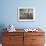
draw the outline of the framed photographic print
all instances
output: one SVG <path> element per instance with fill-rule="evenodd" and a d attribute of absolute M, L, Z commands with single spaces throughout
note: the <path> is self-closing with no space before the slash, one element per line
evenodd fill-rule
<path fill-rule="evenodd" d="M 27 7 L 19 7 L 18 10 L 18 21 L 35 21 L 35 8 Z"/>

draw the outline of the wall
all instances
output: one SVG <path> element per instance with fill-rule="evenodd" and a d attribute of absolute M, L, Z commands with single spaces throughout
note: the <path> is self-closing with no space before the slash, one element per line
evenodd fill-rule
<path fill-rule="evenodd" d="M 0 22 L 0 26 L 1 24 L 6 26 L 10 24 L 12 24 L 17 28 L 28 28 L 31 27 L 29 28 L 34 27 L 32 28 L 36 27 L 39 27 L 39 25 L 44 28 L 46 28 L 46 7 L 45 3 L 46 5 L 46 0 L 0 0 L 1 7 L 0 5 L 1 9 Z M 17 19 L 17 8 L 19 7 L 34 7 L 36 11 L 36 20 L 33 22 L 18 22 Z"/>

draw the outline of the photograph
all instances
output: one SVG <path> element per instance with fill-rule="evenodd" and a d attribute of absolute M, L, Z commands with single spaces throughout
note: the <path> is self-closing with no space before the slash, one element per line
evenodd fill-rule
<path fill-rule="evenodd" d="M 35 8 L 27 7 L 29 8 L 25 7 L 27 8 L 23 7 L 19 7 L 21 8 L 18 8 L 18 21 L 34 21 L 35 19 Z"/>

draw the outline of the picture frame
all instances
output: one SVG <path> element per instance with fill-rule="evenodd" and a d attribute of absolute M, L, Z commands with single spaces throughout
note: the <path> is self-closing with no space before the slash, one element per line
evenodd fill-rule
<path fill-rule="evenodd" d="M 35 21 L 35 8 L 29 7 L 19 7 L 18 10 L 18 17 L 17 15 L 18 19 L 17 17 L 18 21 Z"/>

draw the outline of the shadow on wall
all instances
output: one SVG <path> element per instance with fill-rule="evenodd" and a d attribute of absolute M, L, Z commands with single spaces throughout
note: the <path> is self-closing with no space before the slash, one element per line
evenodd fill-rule
<path fill-rule="evenodd" d="M 0 43 L 2 43 L 2 35 L 3 37 L 2 32 L 3 32 L 7 31 L 3 29 L 7 27 L 3 24 L 0 24 Z"/>

